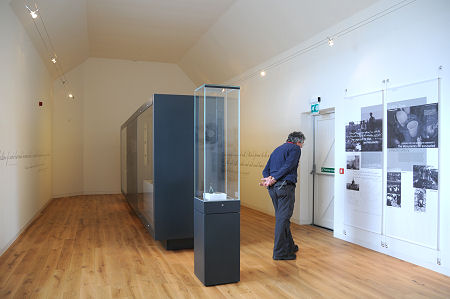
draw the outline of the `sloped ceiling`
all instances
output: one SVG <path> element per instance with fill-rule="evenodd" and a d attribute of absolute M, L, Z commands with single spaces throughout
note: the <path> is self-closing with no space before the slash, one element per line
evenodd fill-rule
<path fill-rule="evenodd" d="M 90 56 L 87 26 L 87 8 L 86 0 L 45 0 L 37 1 L 40 17 L 33 21 L 25 5 L 26 3 L 31 9 L 35 2 L 31 0 L 14 0 L 9 3 L 13 10 L 20 20 L 37 50 L 46 64 L 51 75 L 55 78 L 77 66 Z M 55 65 L 49 61 L 53 55 L 53 49 L 56 53 L 60 64 Z M 48 41 L 47 34 L 52 38 Z M 38 28 L 42 38 L 40 36 L 36 28 Z M 45 45 L 42 40 L 46 41 Z"/>
<path fill-rule="evenodd" d="M 228 9 L 225 13 L 195 45 L 187 52 L 179 63 L 182 68 L 197 85 L 202 82 L 215 83 L 224 82 L 299 44 L 318 33 L 376 2 L 375 0 L 284 0 L 280 1 L 266 0 L 240 0 Z"/>
<path fill-rule="evenodd" d="M 88 0 L 87 10 L 90 51 L 90 56 L 148 61 L 177 63 L 190 48 L 200 39 L 235 0 L 106 0 Z"/>
<path fill-rule="evenodd" d="M 285 0 L 281 1 L 267 0 L 37 0 L 11 0 L 11 6 L 22 23 L 52 74 L 55 78 L 75 67 L 89 57 L 96 57 L 176 63 L 181 67 L 194 83 L 221 83 L 308 39 L 314 35 L 376 2 L 378 0 Z M 39 17 L 34 24 L 24 4 L 32 5 L 37 4 L 39 8 Z M 50 61 L 52 49 L 53 48 L 62 64 L 62 68 L 56 67 Z M 45 41 L 47 31 L 51 39 L 51 45 L 44 45 L 36 28 L 37 26 Z M 45 25 L 43 29 L 42 19 Z"/>

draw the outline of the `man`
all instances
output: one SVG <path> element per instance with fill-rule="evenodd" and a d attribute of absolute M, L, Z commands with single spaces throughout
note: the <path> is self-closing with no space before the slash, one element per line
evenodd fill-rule
<path fill-rule="evenodd" d="M 375 117 L 374 117 L 372 112 L 370 112 L 370 116 L 368 120 L 368 130 L 370 131 L 374 131 L 375 129 Z"/>
<path fill-rule="evenodd" d="M 295 251 L 296 253 L 299 247 L 295 244 L 290 231 L 290 219 L 293 213 L 295 198 L 295 188 L 297 180 L 297 170 L 302 148 L 305 138 L 303 132 L 291 132 L 288 137 L 286 143 L 276 148 L 272 153 L 263 171 L 263 178 L 260 185 L 267 187 L 274 206 L 276 219 L 273 256 L 273 260 L 291 260 L 296 259 Z"/>

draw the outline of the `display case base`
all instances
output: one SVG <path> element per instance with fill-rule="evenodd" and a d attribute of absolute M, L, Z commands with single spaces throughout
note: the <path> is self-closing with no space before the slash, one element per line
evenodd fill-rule
<path fill-rule="evenodd" d="M 240 281 L 240 201 L 203 201 L 196 198 L 194 201 L 194 273 L 205 286 L 211 286 L 221 284 L 234 283 Z"/>
<path fill-rule="evenodd" d="M 188 238 L 186 239 L 182 239 L 162 240 L 161 242 L 162 244 L 166 250 L 174 250 L 189 249 L 193 249 L 194 247 L 194 239 L 192 238 Z"/>

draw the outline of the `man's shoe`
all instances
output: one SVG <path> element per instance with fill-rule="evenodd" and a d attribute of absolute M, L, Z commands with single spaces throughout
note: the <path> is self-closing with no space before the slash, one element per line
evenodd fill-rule
<path fill-rule="evenodd" d="M 296 259 L 296 255 L 294 254 L 290 254 L 292 255 L 282 256 L 274 256 L 273 259 L 276 260 L 294 260 Z"/>

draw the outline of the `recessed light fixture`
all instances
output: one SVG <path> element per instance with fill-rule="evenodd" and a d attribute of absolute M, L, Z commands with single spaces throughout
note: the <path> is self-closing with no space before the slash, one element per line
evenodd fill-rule
<path fill-rule="evenodd" d="M 264 70 L 260 72 L 260 76 L 263 77 L 267 74 L 266 73 Z"/>
<path fill-rule="evenodd" d="M 332 38 L 328 38 L 328 45 L 331 47 L 335 46 L 334 45 L 334 40 Z"/>

